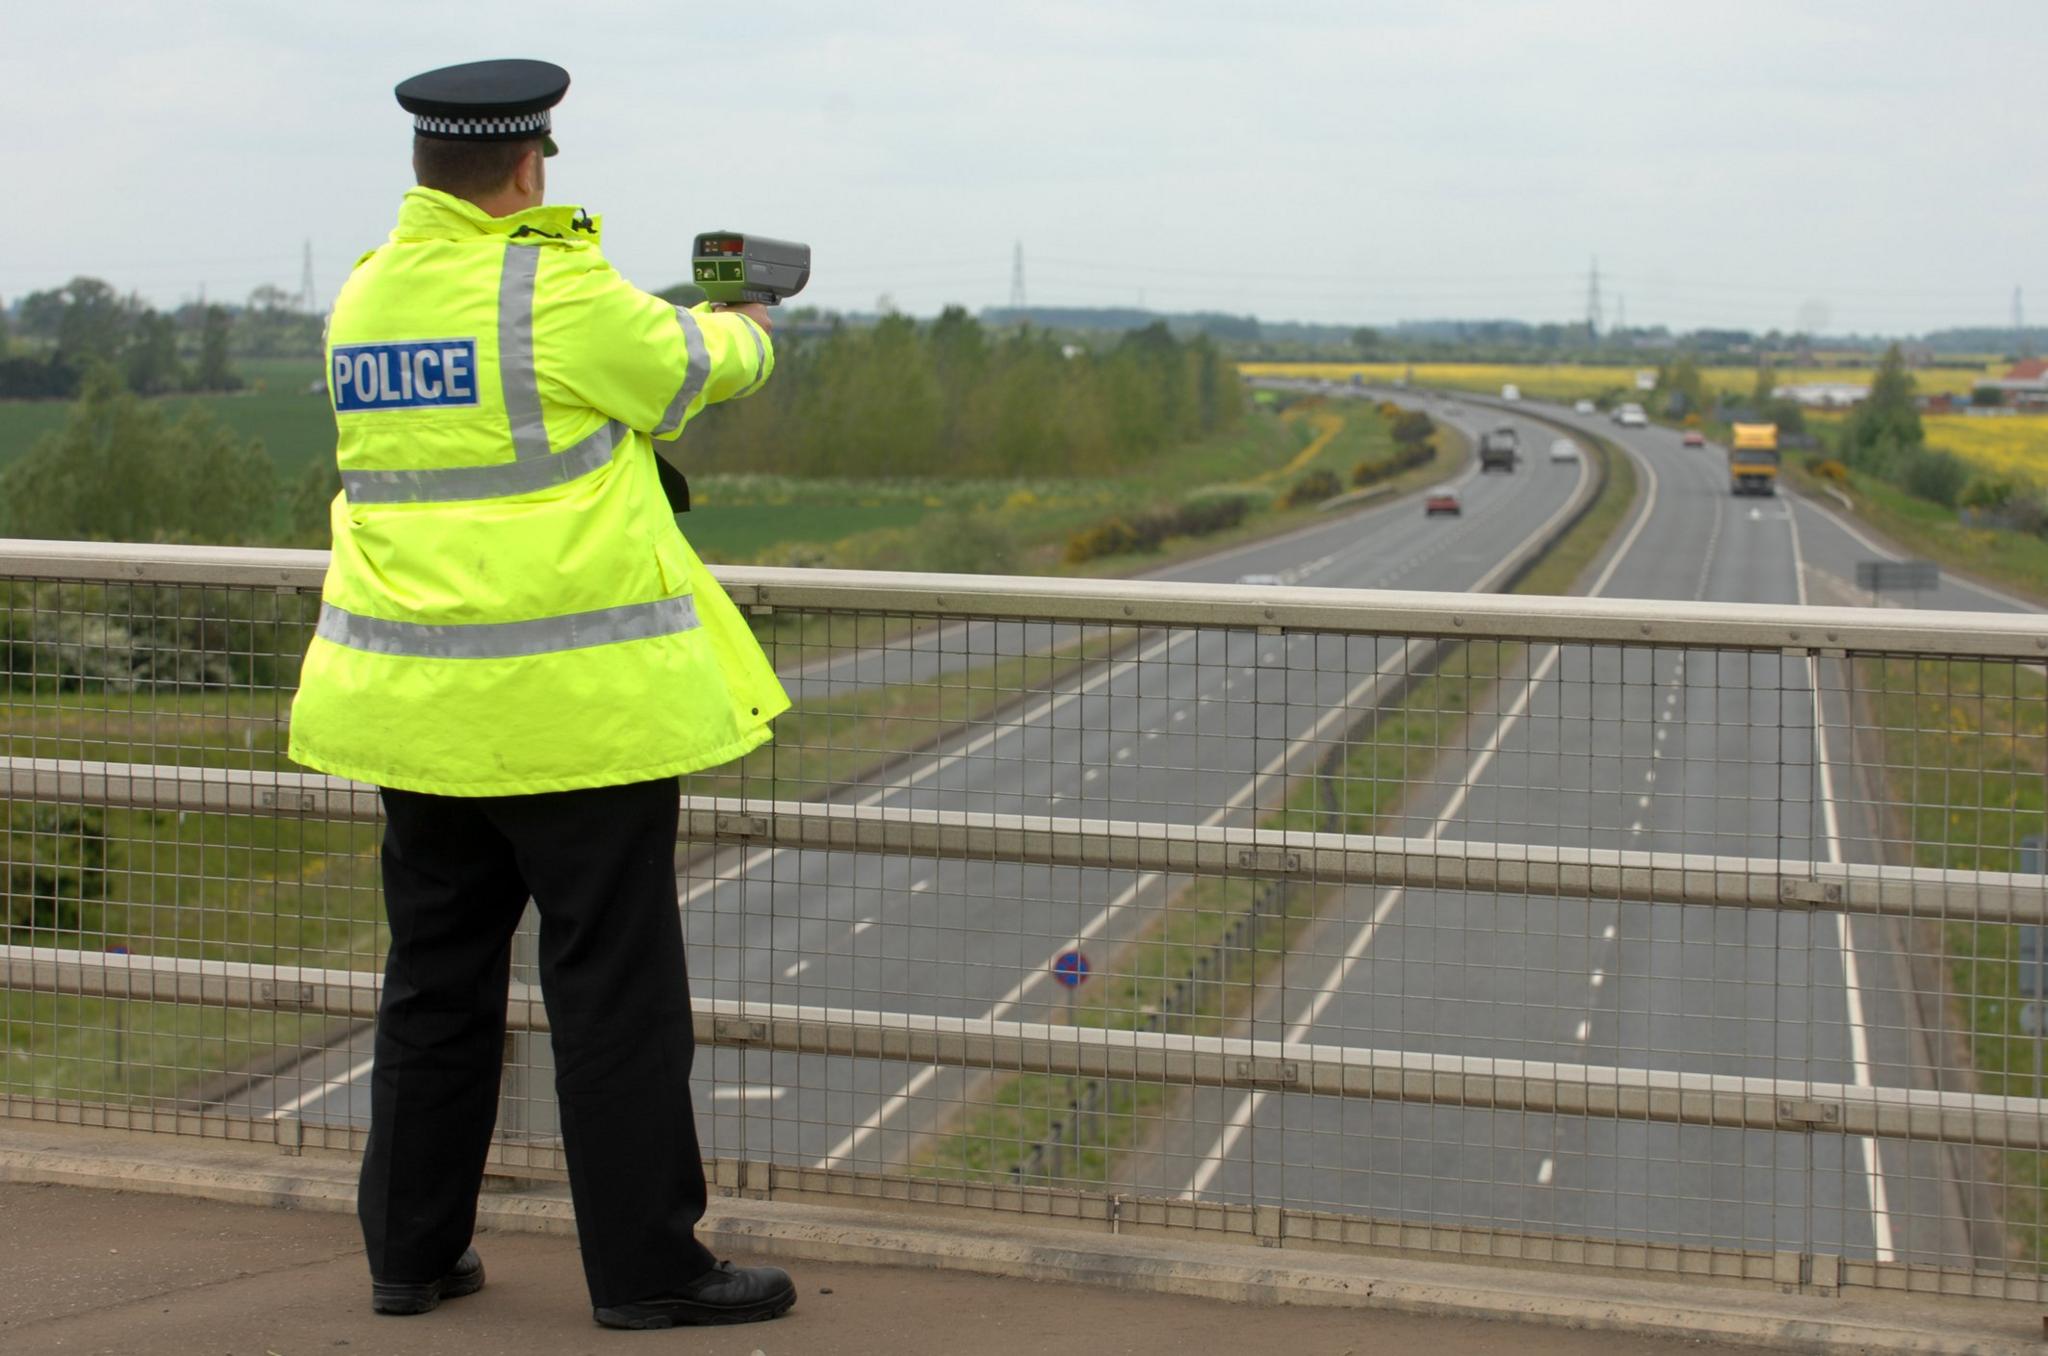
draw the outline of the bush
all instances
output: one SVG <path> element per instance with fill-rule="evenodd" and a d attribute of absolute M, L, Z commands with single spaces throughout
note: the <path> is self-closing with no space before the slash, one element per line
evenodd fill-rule
<path fill-rule="evenodd" d="M 1392 421 L 1391 434 L 1397 444 L 1409 444 L 1423 442 L 1430 438 L 1434 431 L 1434 424 L 1428 415 L 1420 411 L 1404 411 Z"/>
<path fill-rule="evenodd" d="M 1966 465 L 1951 453 L 1937 451 L 1919 451 L 1906 457 L 1901 482 L 1910 493 L 1946 507 L 1954 507 L 1969 477 Z"/>
<path fill-rule="evenodd" d="M 4 840 L 6 849 L 5 896 L 0 901 L 8 933 L 43 930 L 77 930 L 95 921 L 86 914 L 86 906 L 105 898 L 107 841 L 100 812 L 67 806 L 18 803 L 9 807 Z"/>
<path fill-rule="evenodd" d="M 1839 485 L 1845 485 L 1848 480 L 1848 468 L 1839 460 L 1831 457 L 1817 461 L 1811 468 L 1813 474 L 1818 478 Z"/>
<path fill-rule="evenodd" d="M 1173 509 L 1116 517 L 1070 534 L 1061 555 L 1067 564 L 1077 564 L 1102 557 L 1158 550 L 1168 538 L 1204 536 L 1231 529 L 1244 521 L 1250 511 L 1250 501 L 1242 496 L 1213 496 L 1192 500 Z"/>
<path fill-rule="evenodd" d="M 1283 508 L 1301 507 L 1319 503 L 1335 496 L 1341 492 L 1342 487 L 1335 473 L 1325 469 L 1319 469 L 1304 476 L 1291 487 L 1280 501 Z"/>
<path fill-rule="evenodd" d="M 1991 510 L 2003 509 L 2011 500 L 2016 488 L 2012 482 L 2001 478 L 1980 476 L 1970 481 L 1959 498 L 1959 505 L 1965 508 Z"/>

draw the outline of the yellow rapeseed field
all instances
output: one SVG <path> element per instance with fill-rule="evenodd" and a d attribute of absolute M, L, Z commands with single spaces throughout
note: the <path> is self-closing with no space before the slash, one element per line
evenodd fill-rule
<path fill-rule="evenodd" d="M 1346 381 L 1356 372 L 1369 382 L 1387 383 L 1411 374 L 1418 384 L 1496 394 L 1504 384 L 1516 384 L 1526 397 L 1563 401 L 1595 396 L 1614 388 L 1632 389 L 1636 372 L 1655 369 L 1657 363 L 1647 361 L 1639 367 L 1550 364 L 1406 363 L 1306 363 L 1240 362 L 1239 370 L 1249 376 L 1302 377 Z M 1983 369 L 1939 368 L 1915 370 L 1916 389 L 1924 393 L 1967 394 L 1984 375 L 1996 373 L 1989 367 Z M 1830 383 L 1867 384 L 1874 375 L 1874 368 L 1777 368 L 1774 373 L 1779 384 Z M 1704 380 L 1715 390 L 1748 393 L 1755 385 L 1754 369 L 1744 367 L 1701 369 Z"/>
<path fill-rule="evenodd" d="M 2048 486 L 2048 416 L 1973 417 L 1957 415 L 1931 415 L 1923 417 L 1928 446 L 1951 451 L 1971 464 L 1994 475 Z"/>

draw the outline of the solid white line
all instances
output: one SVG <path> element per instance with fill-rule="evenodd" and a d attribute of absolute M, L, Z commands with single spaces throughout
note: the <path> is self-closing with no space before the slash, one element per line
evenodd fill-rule
<path fill-rule="evenodd" d="M 1867 549 L 1888 560 L 1895 561 L 1904 559 L 1899 553 L 1874 541 L 1850 521 L 1826 506 L 1808 500 L 1792 499 L 1789 503 L 1817 513 Z M 2041 610 L 2037 604 L 1963 577 L 1944 573 L 1941 582 L 1971 591 L 2022 612 L 2035 612 Z M 1787 521 L 1791 520 L 1795 514 L 1788 512 Z"/>
<path fill-rule="evenodd" d="M 1015 723 L 1006 723 L 981 734 L 960 749 L 925 762 L 903 780 L 876 789 L 854 804 L 856 808 L 867 808 L 910 789 L 949 766 L 973 756 L 1005 736 L 1021 732 L 1075 700 L 1154 659 L 1196 635 L 1191 631 L 1178 631 L 1154 643 L 1134 657 L 1103 668 L 1078 687 L 1056 694 Z M 680 896 L 679 908 L 725 884 L 744 881 L 755 868 L 783 853 L 802 850 L 778 847 L 757 850 L 746 857 L 734 870 L 702 880 Z"/>
<path fill-rule="evenodd" d="M 1868 1037 L 1858 961 L 1847 912 L 1837 912 L 1835 920 L 1844 969 L 1845 1004 L 1854 1082 L 1857 1087 L 1871 1086 Z M 1817 765 L 1822 826 L 1828 862 L 1838 864 L 1844 860 L 1825 722 L 1818 660 L 1809 654 L 1807 664 L 1814 723 L 1814 758 Z M 1895 1261 L 1894 1236 L 1880 1151 L 1874 1137 L 1857 1137 L 1868 1189 L 1875 1251 L 1879 1262 Z M 1807 603 L 1803 555 L 1795 517 L 1788 512 L 1797 598 L 1801 606 Z"/>
<path fill-rule="evenodd" d="M 1560 647 L 1552 647 L 1521 686 L 1516 700 L 1495 726 L 1485 745 L 1471 764 L 1447 805 L 1439 826 L 1445 825 L 1461 811 L 1475 784 L 1494 760 L 1505 737 L 1524 716 L 1536 691 L 1554 668 L 1561 653 Z M 1630 530 L 1590 589 L 1588 596 L 1598 596 L 1611 581 L 1620 564 L 1634 546 L 1655 508 L 1658 492 L 1658 477 L 1647 461 L 1637 457 L 1636 462 L 1648 474 L 1648 488 L 1644 504 Z M 1437 831 L 1433 828 L 1427 838 L 1434 842 Z"/>
<path fill-rule="evenodd" d="M 339 1078 L 325 1081 L 319 1086 L 302 1093 L 289 1102 L 264 1116 L 264 1120 L 273 1122 L 297 1114 L 306 1107 L 322 1100 L 341 1088 L 350 1085 L 371 1072 L 374 1062 L 374 1057 L 363 1059 Z"/>
<path fill-rule="evenodd" d="M 1284 1044 L 1300 1044 L 1336 995 L 1339 987 L 1406 892 L 1399 886 L 1382 892 L 1368 921 L 1361 927 L 1301 1018 L 1291 1025 L 1283 1037 Z M 1251 1122 L 1267 1094 L 1265 1090 L 1254 1090 L 1243 1099 L 1180 1196 L 1193 1201 L 1206 1191 L 1235 1150 L 1240 1137 Z"/>
<path fill-rule="evenodd" d="M 1398 886 L 1381 894 L 1373 912 L 1319 988 L 1306 1013 L 1285 1032 L 1284 1043 L 1298 1044 L 1318 1020 L 1386 918 L 1406 893 Z M 1504 737 L 1527 708 L 1534 691 L 1557 660 L 1560 650 L 1554 646 L 1522 689 L 1513 709 L 1499 720 L 1485 746 L 1470 763 L 1457 788 L 1424 837 L 1431 842 L 1459 815 L 1473 785 L 1496 755 Z M 1181 1194 L 1184 1199 L 1198 1199 L 1227 1161 L 1267 1094 L 1261 1089 L 1250 1092 L 1238 1106 Z M 1635 459 L 1650 477 L 1646 501 L 1635 523 L 1590 590 L 1595 596 L 1610 582 L 1619 565 L 1640 536 L 1656 503 L 1657 478 L 1646 460 Z M 1591 474 L 1588 464 L 1581 461 L 1581 477 Z"/>
<path fill-rule="evenodd" d="M 1367 693 L 1408 668 L 1414 642 L 1409 642 L 1344 696 L 1341 702 L 1324 713 L 1302 736 L 1291 740 L 1199 826 L 1212 827 L 1257 795 L 1269 777 L 1287 768 L 1304 749 L 1313 749 L 1332 725 L 1348 718 Z M 1039 966 L 1027 971 L 980 1020 L 999 1021 L 1021 1003 L 1026 992 L 1046 981 L 1058 956 L 1096 934 L 1145 887 L 1162 878 L 1158 872 L 1142 876 L 1103 909 L 1069 942 L 1056 950 Z M 921 1070 L 865 1118 L 819 1160 L 817 1166 L 830 1169 L 846 1159 L 939 1075 L 941 1068 L 935 1064 Z M 1579 483 L 1571 497 L 1539 527 L 1523 538 L 1516 548 L 1547 535 L 1569 511 L 1591 472 L 1582 462 Z M 1504 559 L 1478 579 L 1467 592 L 1486 592 L 1506 572 L 1510 560 Z M 1185 720 L 1186 709 L 1178 709 L 1172 717 L 1177 722 Z M 1601 580 L 1612 577 L 1612 563 Z M 1629 541 L 1640 531 L 1640 522 Z"/>

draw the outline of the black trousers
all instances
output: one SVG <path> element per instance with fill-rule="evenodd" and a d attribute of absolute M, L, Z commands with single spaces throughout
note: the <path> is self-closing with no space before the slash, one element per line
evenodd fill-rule
<path fill-rule="evenodd" d="M 454 798 L 386 789 L 382 863 L 391 940 L 376 1032 L 370 1133 L 357 1202 L 373 1276 L 412 1283 L 443 1276 L 470 1242 L 500 1084 L 512 937 L 529 895 L 538 907 L 541 981 L 552 1032 L 561 1126 L 588 1288 L 595 1306 L 614 1305 L 659 1296 L 710 1268 L 713 1258 L 693 1236 L 708 1199 L 689 1088 L 694 1045 L 674 868 L 679 786 L 670 780 L 529 796 Z"/>

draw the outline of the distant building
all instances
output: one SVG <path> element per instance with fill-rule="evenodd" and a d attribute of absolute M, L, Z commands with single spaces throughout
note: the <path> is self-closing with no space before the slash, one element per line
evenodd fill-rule
<path fill-rule="evenodd" d="M 1773 395 L 1778 398 L 1790 400 L 1804 407 L 1823 409 L 1840 409 L 1852 407 L 1868 397 L 1870 390 L 1869 384 L 1843 383 L 1803 383 L 1783 385 L 1774 388 Z"/>
<path fill-rule="evenodd" d="M 2027 410 L 2048 410 L 2048 359 L 2025 359 L 2013 365 L 2003 378 L 1982 381 L 1977 384 L 1975 401 L 1980 404 L 1993 403 L 2007 408 Z"/>

